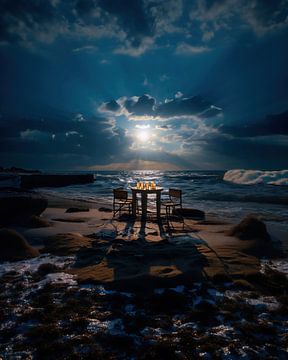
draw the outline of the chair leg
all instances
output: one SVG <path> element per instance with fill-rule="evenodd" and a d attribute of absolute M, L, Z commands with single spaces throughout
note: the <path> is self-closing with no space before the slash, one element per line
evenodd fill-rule
<path fill-rule="evenodd" d="M 169 223 L 169 219 L 168 210 L 168 206 L 166 206 L 166 219 L 167 223 Z"/>
<path fill-rule="evenodd" d="M 113 201 L 113 217 L 115 217 L 116 213 L 115 208 L 115 204 Z"/>
<path fill-rule="evenodd" d="M 184 218 L 182 214 L 178 212 L 178 214 L 176 215 L 182 223 L 183 227 L 183 231 L 184 229 L 184 224 L 185 226 L 184 222 Z M 180 206 L 179 209 L 180 211 L 182 208 L 182 206 Z M 176 213 L 176 207 L 174 210 L 174 213 Z"/>
<path fill-rule="evenodd" d="M 170 222 L 171 214 L 171 210 L 170 206 L 166 206 L 166 219 L 169 230 L 170 228 Z"/>

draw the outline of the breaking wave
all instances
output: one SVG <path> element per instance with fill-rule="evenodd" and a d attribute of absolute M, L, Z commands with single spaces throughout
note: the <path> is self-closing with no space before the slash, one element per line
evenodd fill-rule
<path fill-rule="evenodd" d="M 283 186 L 288 186 L 288 170 L 271 171 L 251 170 L 237 169 L 233 169 L 235 170 L 230 170 L 225 173 L 223 179 L 225 181 L 232 182 L 232 183 L 248 185 L 263 184 Z"/>

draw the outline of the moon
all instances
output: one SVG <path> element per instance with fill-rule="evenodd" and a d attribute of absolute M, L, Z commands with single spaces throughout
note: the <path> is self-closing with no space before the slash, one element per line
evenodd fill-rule
<path fill-rule="evenodd" d="M 150 129 L 139 129 L 136 134 L 136 137 L 139 142 L 144 143 L 150 140 L 151 136 L 152 136 L 150 131 L 148 130 Z"/>

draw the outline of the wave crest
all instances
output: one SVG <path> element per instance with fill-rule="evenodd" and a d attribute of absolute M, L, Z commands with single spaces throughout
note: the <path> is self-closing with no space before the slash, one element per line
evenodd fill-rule
<path fill-rule="evenodd" d="M 235 170 L 230 170 L 225 173 L 223 179 L 225 181 L 232 182 L 232 183 L 248 185 L 263 184 L 275 185 L 284 186 L 288 186 L 288 170 L 270 171 L 253 170 L 237 169 L 233 169 Z"/>

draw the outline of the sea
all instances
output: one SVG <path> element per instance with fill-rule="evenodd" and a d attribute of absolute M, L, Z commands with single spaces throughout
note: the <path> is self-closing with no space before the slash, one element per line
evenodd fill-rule
<path fill-rule="evenodd" d="M 228 171 L 197 171 L 193 170 L 185 171 L 162 171 L 158 170 L 140 171 L 101 171 L 93 172 L 95 179 L 94 183 L 83 185 L 75 185 L 58 188 L 41 188 L 41 192 L 54 196 L 78 200 L 85 202 L 101 202 L 107 205 L 112 205 L 113 188 L 122 187 L 128 190 L 139 181 L 155 181 L 157 185 L 163 187 L 163 197 L 169 188 L 178 188 L 182 190 L 183 206 L 196 208 L 204 211 L 211 216 L 215 216 L 234 223 L 248 215 L 256 216 L 267 223 L 288 232 L 288 170 L 274 171 L 246 170 L 236 169 Z"/>

